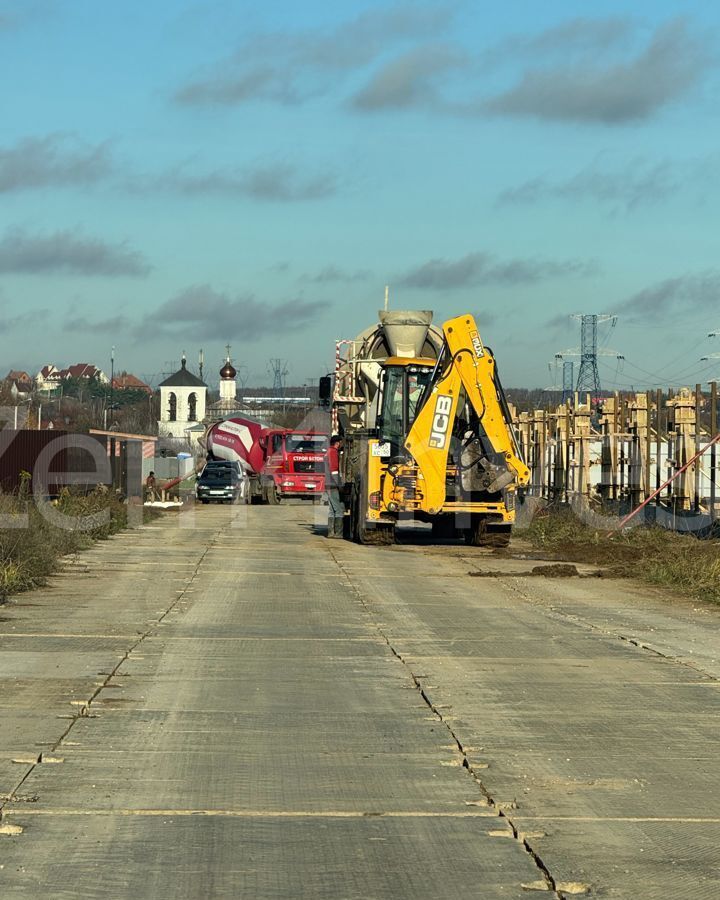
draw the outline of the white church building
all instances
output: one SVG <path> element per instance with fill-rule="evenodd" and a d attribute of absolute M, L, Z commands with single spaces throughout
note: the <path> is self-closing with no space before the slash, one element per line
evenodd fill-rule
<path fill-rule="evenodd" d="M 202 423 L 206 416 L 207 394 L 208 387 L 201 379 L 186 368 L 186 358 L 183 353 L 180 369 L 159 384 L 160 400 L 160 418 L 158 422 L 158 434 L 188 440 L 192 447 L 203 434 L 205 429 Z"/>

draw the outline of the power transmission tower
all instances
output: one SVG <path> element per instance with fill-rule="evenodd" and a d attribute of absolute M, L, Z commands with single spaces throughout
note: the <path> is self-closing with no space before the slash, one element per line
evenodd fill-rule
<path fill-rule="evenodd" d="M 580 365 L 577 383 L 578 392 L 590 391 L 596 397 L 600 391 L 600 379 L 597 361 L 597 337 L 598 315 L 577 315 L 581 323 L 581 346 Z"/>
<path fill-rule="evenodd" d="M 554 355 L 556 360 L 569 356 L 575 356 L 580 358 L 580 365 L 575 389 L 578 393 L 589 392 L 595 397 L 599 395 L 601 388 L 598 366 L 598 356 L 612 356 L 619 360 L 625 359 L 622 355 L 613 350 L 605 348 L 598 350 L 598 326 L 607 322 L 611 322 L 611 327 L 615 327 L 618 316 L 605 314 L 575 314 L 570 317 L 581 321 L 581 346 L 563 351 Z M 571 386 L 575 367 L 570 363 L 563 361 L 563 400 L 572 397 L 572 386 L 566 395 L 566 377 L 569 377 Z"/>
<path fill-rule="evenodd" d="M 277 398 L 284 396 L 285 390 L 285 379 L 288 374 L 287 362 L 278 358 L 271 358 L 269 362 L 270 371 L 273 376 L 273 392 Z"/>
<path fill-rule="evenodd" d="M 600 379 L 597 360 L 598 354 L 597 337 L 598 325 L 607 322 L 612 322 L 611 328 L 615 326 L 617 319 L 615 315 L 601 314 L 576 314 L 571 317 L 581 322 L 580 368 L 578 374 L 576 389 L 578 393 L 589 392 L 597 397 L 601 390 Z"/>

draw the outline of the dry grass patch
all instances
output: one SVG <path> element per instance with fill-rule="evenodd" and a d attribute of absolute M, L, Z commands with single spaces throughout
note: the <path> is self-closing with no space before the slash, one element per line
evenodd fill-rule
<path fill-rule="evenodd" d="M 127 509 L 124 503 L 111 492 L 97 490 L 85 495 L 65 490 L 49 509 L 65 516 L 60 524 L 43 515 L 24 486 L 14 495 L 0 495 L 0 558 L 0 603 L 4 602 L 9 596 L 44 584 L 48 576 L 57 570 L 61 558 L 66 555 L 87 548 L 96 540 L 104 539 L 122 530 L 127 524 Z"/>
<path fill-rule="evenodd" d="M 720 602 L 720 541 L 713 539 L 699 539 L 691 535 L 674 533 L 658 527 L 641 526 L 621 532 L 587 526 L 568 510 L 544 510 L 535 517 L 531 525 L 517 533 L 535 546 L 564 560 L 589 563 L 604 567 L 612 576 L 637 578 L 646 582 L 678 590 L 688 597 Z"/>

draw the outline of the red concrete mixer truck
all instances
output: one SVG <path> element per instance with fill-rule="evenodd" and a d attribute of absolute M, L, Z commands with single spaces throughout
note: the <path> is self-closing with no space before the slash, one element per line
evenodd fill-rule
<path fill-rule="evenodd" d="M 328 445 L 328 434 L 269 427 L 248 417 L 235 417 L 212 425 L 208 430 L 205 437 L 208 460 L 223 460 L 238 463 L 249 479 L 248 498 L 250 502 L 278 503 L 283 498 L 295 497 L 307 499 L 320 498 L 325 488 L 325 455 Z"/>

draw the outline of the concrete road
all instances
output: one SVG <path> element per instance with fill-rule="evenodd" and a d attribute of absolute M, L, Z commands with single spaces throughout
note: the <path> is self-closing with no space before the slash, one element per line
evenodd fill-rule
<path fill-rule="evenodd" d="M 0 898 L 20 898 L 403 898 L 569 896 L 664 898 L 720 896 L 720 766 L 716 760 L 720 655 L 717 609 L 679 602 L 623 583 L 588 578 L 553 581 L 527 575 L 536 561 L 453 545 L 429 547 L 420 534 L 393 548 L 365 548 L 322 538 L 315 525 L 316 507 L 207 507 L 121 535 L 81 555 L 47 586 L 0 610 Z"/>

